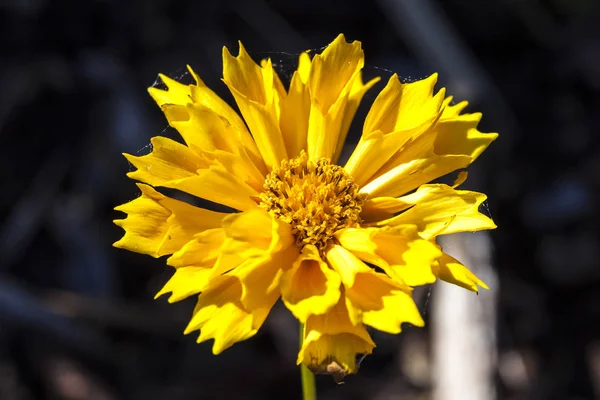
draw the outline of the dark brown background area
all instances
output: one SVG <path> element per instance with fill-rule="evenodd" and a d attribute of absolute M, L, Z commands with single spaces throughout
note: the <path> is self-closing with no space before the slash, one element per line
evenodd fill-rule
<path fill-rule="evenodd" d="M 350 39 L 364 42 L 368 75 L 389 76 L 388 69 L 407 79 L 423 78 L 436 70 L 450 93 L 471 101 L 469 110 L 484 112 L 481 131 L 498 131 L 501 136 L 477 162 L 468 186 L 488 192 L 487 209 L 500 228 L 492 233 L 494 265 L 499 276 L 498 343 L 500 355 L 519 353 L 526 364 L 526 378 L 513 380 L 498 372 L 496 380 L 498 399 L 589 399 L 600 396 L 599 188 L 600 182 L 600 47 L 599 2 L 592 0 L 474 0 L 198 1 L 93 1 L 3 0 L 0 7 L 0 399 L 239 399 L 300 398 L 295 323 L 277 306 L 259 335 L 214 357 L 209 343 L 195 345 L 195 335 L 181 335 L 195 301 L 168 305 L 166 299 L 151 300 L 171 273 L 163 261 L 111 248 L 122 232 L 110 221 L 121 216 L 111 208 L 138 196 L 136 186 L 124 176 L 131 168 L 120 153 L 144 154 L 150 137 L 160 134 L 176 137 L 146 92 L 160 71 L 184 79 L 185 64 L 191 63 L 207 84 L 230 100 L 220 79 L 222 45 L 236 53 L 238 38 L 256 59 L 270 56 L 284 74 L 294 67 L 295 55 L 307 48 L 318 50 L 342 31 Z M 396 365 L 411 365 L 428 356 L 428 329 L 408 329 L 401 336 L 376 335 L 377 351 L 363 362 L 360 374 L 338 388 L 327 376 L 317 378 L 323 399 L 429 399 L 432 377 Z M 396 397 L 376 397 L 391 380 L 397 383 Z M 351 137 L 356 140 L 361 126 L 354 124 Z"/>

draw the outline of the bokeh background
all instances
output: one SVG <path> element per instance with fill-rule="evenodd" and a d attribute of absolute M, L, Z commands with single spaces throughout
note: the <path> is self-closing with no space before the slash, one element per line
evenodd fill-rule
<path fill-rule="evenodd" d="M 427 329 L 408 328 L 399 336 L 378 335 L 376 352 L 363 361 L 360 373 L 339 386 L 328 377 L 317 377 L 322 399 L 547 399 L 574 400 L 600 398 L 600 321 L 599 216 L 600 150 L 597 137 L 600 120 L 600 2 L 593 0 L 362 0 L 243 1 L 93 0 L 88 1 L 4 0 L 0 4 L 0 399 L 241 399 L 300 398 L 295 321 L 278 305 L 259 335 L 214 357 L 209 343 L 195 345 L 195 335 L 181 335 L 195 301 L 172 304 L 152 298 L 171 273 L 163 261 L 110 247 L 123 234 L 111 221 L 122 216 L 111 208 L 138 196 L 136 186 L 124 176 L 132 168 L 120 153 L 147 154 L 150 137 L 161 134 L 176 137 L 146 91 L 160 72 L 186 81 L 185 64 L 191 64 L 210 87 L 227 97 L 221 80 L 221 47 L 226 44 L 235 54 L 240 39 L 255 59 L 271 57 L 284 75 L 293 69 L 297 53 L 309 48 L 318 51 L 342 31 L 348 39 L 361 41 L 366 52 L 367 74 L 388 77 L 393 70 L 405 79 L 420 79 L 436 71 L 451 94 L 470 101 L 469 111 L 483 111 L 482 132 L 500 132 L 500 137 L 474 165 L 465 187 L 485 191 L 489 196 L 485 210 L 501 228 L 489 234 L 468 234 L 449 239 L 491 286 L 493 290 L 454 301 L 441 283 L 418 293 L 419 306 L 429 322 Z M 451 371 L 455 387 L 444 386 Z M 482 386 L 484 391 L 469 391 L 470 384 Z M 463 315 L 465 309 L 474 310 L 476 318 Z M 456 351 L 452 357 L 444 357 L 444 349 Z M 361 126 L 354 124 L 354 141 Z"/>

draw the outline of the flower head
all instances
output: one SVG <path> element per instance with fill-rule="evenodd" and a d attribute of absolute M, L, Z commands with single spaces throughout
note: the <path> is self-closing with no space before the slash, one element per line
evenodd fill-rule
<path fill-rule="evenodd" d="M 445 254 L 435 241 L 438 235 L 495 228 L 495 224 L 478 210 L 486 195 L 456 188 L 467 175 L 462 172 L 454 186 L 427 183 L 471 164 L 498 135 L 477 130 L 481 114 L 462 114 L 467 102 L 454 105 L 443 89 L 434 92 L 437 74 L 413 83 L 402 83 L 395 74 L 378 94 L 364 122 L 360 140 L 345 165 L 337 165 L 350 124 L 365 92 L 378 81 L 363 82 L 361 72 L 365 59 L 359 42 L 348 43 L 341 34 L 320 54 L 303 53 L 287 88 L 282 84 L 269 59 L 256 64 L 241 45 L 237 58 L 223 49 L 223 78 L 239 108 L 241 117 L 202 82 L 190 67 L 195 83 L 187 86 L 160 74 L 167 89 L 148 89 L 171 125 L 181 134 L 184 144 L 160 136 L 152 138 L 153 152 L 142 157 L 124 155 L 137 169 L 127 175 L 137 181 L 142 196 L 115 209 L 127 213 L 127 218 L 115 221 L 126 233 L 114 246 L 156 257 L 168 255 L 167 264 L 175 268 L 174 274 L 157 296 L 170 293 L 170 303 L 197 294 L 198 302 L 185 333 L 200 330 L 198 342 L 214 339 L 213 351 L 216 355 L 235 343 L 255 336 L 278 298 L 305 327 L 303 344 L 297 359 L 316 372 L 333 374 L 339 378 L 356 371 L 356 355 L 371 353 L 375 345 L 366 328 L 371 327 L 391 334 L 400 333 L 403 322 L 423 327 L 423 321 L 412 298 L 413 287 L 432 283 L 439 278 L 474 291 L 486 285 L 458 261 Z M 230 214 L 202 209 L 162 194 L 152 187 L 171 188 L 238 210 Z"/>

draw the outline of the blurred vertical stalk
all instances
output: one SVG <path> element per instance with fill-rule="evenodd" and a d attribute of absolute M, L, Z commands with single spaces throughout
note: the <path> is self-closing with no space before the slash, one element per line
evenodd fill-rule
<path fill-rule="evenodd" d="M 301 377 L 303 400 L 316 400 L 316 386 L 314 374 L 302 363 L 300 365 L 301 373 Z M 300 323 L 299 328 L 299 348 L 301 349 L 303 345 L 304 333 L 305 325 L 302 323 Z"/>
<path fill-rule="evenodd" d="M 462 262 L 490 287 L 490 291 L 482 289 L 478 295 L 447 283 L 438 283 L 435 287 L 431 305 L 432 321 L 431 320 L 433 356 L 433 379 L 434 385 L 433 400 L 494 400 L 496 396 L 494 381 L 494 371 L 497 357 L 496 342 L 496 296 L 499 290 L 497 277 L 490 263 L 491 246 L 488 234 L 483 232 L 451 235 L 440 240 L 445 252 Z"/>

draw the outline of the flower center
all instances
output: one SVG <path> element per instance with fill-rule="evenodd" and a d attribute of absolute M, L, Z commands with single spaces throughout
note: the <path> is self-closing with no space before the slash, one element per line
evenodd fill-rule
<path fill-rule="evenodd" d="M 289 160 L 282 161 L 281 166 L 272 170 L 266 178 L 264 185 L 264 191 L 260 195 L 260 205 L 273 215 L 291 225 L 296 239 L 296 244 L 301 248 L 307 244 L 315 245 L 321 252 L 332 241 L 334 233 L 341 229 L 349 227 L 357 227 L 360 219 L 361 206 L 367 196 L 359 193 L 359 187 L 341 166 L 332 165 L 328 159 L 309 160 L 307 155 L 303 150 L 300 156 Z"/>

